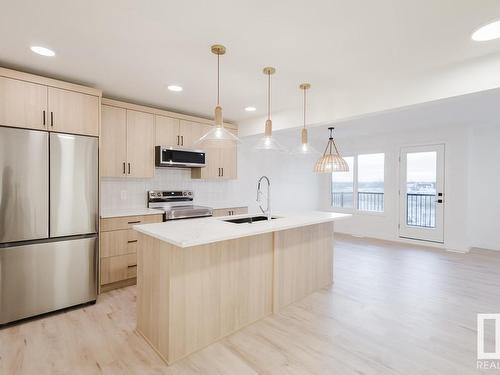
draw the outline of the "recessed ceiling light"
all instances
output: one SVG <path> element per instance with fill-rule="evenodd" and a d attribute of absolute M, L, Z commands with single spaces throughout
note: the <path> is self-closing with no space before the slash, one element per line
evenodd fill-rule
<path fill-rule="evenodd" d="M 40 46 L 31 46 L 30 48 L 32 52 L 36 53 L 43 56 L 51 57 L 55 56 L 55 52 L 54 51 L 44 47 Z"/>
<path fill-rule="evenodd" d="M 183 88 L 181 86 L 177 85 L 169 85 L 168 87 L 167 85 L 168 90 L 172 91 L 177 92 L 183 91 Z"/>
<path fill-rule="evenodd" d="M 477 41 L 488 41 L 500 38 L 500 20 L 499 20 L 492 22 L 485 25 L 476 30 L 472 35 L 472 40 Z"/>
<path fill-rule="evenodd" d="M 256 111 L 256 107 L 252 106 L 247 106 L 246 108 L 245 106 L 245 111 L 251 112 Z"/>

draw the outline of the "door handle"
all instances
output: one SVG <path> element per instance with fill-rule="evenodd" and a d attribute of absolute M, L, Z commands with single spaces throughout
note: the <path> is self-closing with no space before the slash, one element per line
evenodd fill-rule
<path fill-rule="evenodd" d="M 218 175 L 220 178 L 221 174 L 221 169 L 219 166 L 218 171 Z"/>
<path fill-rule="evenodd" d="M 181 145 L 184 145 L 183 140 L 183 135 L 181 135 Z"/>
<path fill-rule="evenodd" d="M 127 163 L 123 162 L 123 174 L 126 174 L 126 164 Z"/>
<path fill-rule="evenodd" d="M 181 136 L 177 135 L 177 145 L 180 145 L 180 137 Z"/>
<path fill-rule="evenodd" d="M 51 127 L 53 127 L 54 123 L 54 118 L 52 110 L 50 113 L 51 121 Z"/>
<path fill-rule="evenodd" d="M 137 267 L 137 265 L 129 265 L 126 267 L 131 268 Z"/>
<path fill-rule="evenodd" d="M 224 176 L 224 168 L 223 167 L 221 168 L 222 172 L 222 176 Z"/>
<path fill-rule="evenodd" d="M 139 221 L 132 221 L 126 222 L 129 224 L 136 224 L 141 223 L 141 220 L 137 220 Z"/>
<path fill-rule="evenodd" d="M 128 166 L 128 173 L 130 176 L 131 170 L 131 164 L 129 161 Z"/>
<path fill-rule="evenodd" d="M 43 110 L 43 126 L 47 125 L 46 124 L 46 112 L 47 111 Z"/>
<path fill-rule="evenodd" d="M 137 240 L 129 240 L 126 242 L 131 243 L 135 243 L 139 241 Z"/>

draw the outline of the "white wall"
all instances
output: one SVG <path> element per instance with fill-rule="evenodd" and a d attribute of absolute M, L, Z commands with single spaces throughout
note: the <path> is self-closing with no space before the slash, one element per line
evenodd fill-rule
<path fill-rule="evenodd" d="M 469 133 L 469 161 L 468 166 L 469 174 L 468 234 L 471 246 L 483 248 L 500 250 L 500 124 L 491 124 L 489 125 L 479 125 L 471 126 Z"/>
<path fill-rule="evenodd" d="M 468 190 L 467 167 L 468 163 L 467 138 L 468 132 L 465 126 L 453 125 L 448 127 L 430 128 L 421 128 L 417 130 L 407 130 L 376 135 L 368 137 L 364 136 L 341 138 L 336 139 L 346 157 L 352 154 L 385 152 L 385 210 L 384 214 L 360 213 L 355 213 L 353 218 L 349 220 L 338 222 L 336 226 L 337 231 L 351 234 L 391 240 L 398 240 L 399 200 L 398 190 L 399 186 L 399 153 L 402 146 L 445 143 L 445 196 L 446 200 L 445 213 L 445 247 L 451 250 L 466 251 L 470 245 L 467 236 L 467 227 L 468 207 L 467 202 Z M 329 176 L 323 176 L 320 194 L 323 198 L 323 209 L 331 210 L 329 193 L 330 183 Z"/>
<path fill-rule="evenodd" d="M 294 157 L 288 154 L 267 154 L 252 151 L 251 147 L 256 140 L 255 138 L 246 138 L 238 148 L 238 180 L 191 180 L 189 169 L 174 169 L 166 168 L 156 169 L 155 177 L 150 179 L 103 178 L 101 182 L 101 210 L 121 208 L 146 207 L 146 191 L 152 189 L 174 190 L 179 189 L 192 189 L 195 193 L 195 203 L 217 207 L 248 206 L 251 212 L 258 212 L 258 207 L 255 201 L 257 181 L 260 176 L 267 175 L 271 180 L 272 209 L 276 211 L 307 210 L 320 209 L 320 201 L 317 193 L 319 180 L 317 175 L 313 173 L 314 160 Z"/>

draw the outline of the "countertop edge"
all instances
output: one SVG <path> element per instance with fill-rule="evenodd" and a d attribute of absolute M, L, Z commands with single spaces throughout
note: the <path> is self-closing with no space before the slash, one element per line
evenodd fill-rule
<path fill-rule="evenodd" d="M 104 219 L 124 217 L 133 216 L 139 216 L 158 215 L 162 215 L 164 211 L 152 209 L 131 209 L 129 210 L 123 210 L 123 212 L 120 212 L 120 210 L 114 211 L 116 212 L 102 213 L 99 215 L 100 219 Z"/>
<path fill-rule="evenodd" d="M 152 233 L 149 231 L 142 228 L 149 224 L 137 225 L 133 226 L 133 229 L 143 234 L 160 240 L 180 248 L 186 248 L 230 240 L 240 238 L 275 232 L 302 227 L 336 221 L 346 219 L 352 216 L 351 214 L 337 214 L 343 216 L 324 218 L 315 218 L 317 219 L 310 218 L 304 223 L 291 223 L 279 228 L 264 228 L 247 233 L 242 234 L 240 233 L 233 235 L 229 235 L 214 239 L 210 239 L 202 241 L 194 241 L 178 242 L 169 238 L 156 233 Z M 240 215 L 244 217 L 248 215 Z M 215 219 L 220 221 L 220 218 Z"/>

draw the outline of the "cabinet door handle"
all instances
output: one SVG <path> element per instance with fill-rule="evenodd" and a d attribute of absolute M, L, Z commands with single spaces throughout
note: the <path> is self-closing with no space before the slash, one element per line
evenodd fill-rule
<path fill-rule="evenodd" d="M 129 265 L 126 267 L 131 268 L 137 267 L 137 265 Z"/>
<path fill-rule="evenodd" d="M 129 240 L 126 242 L 131 243 L 135 243 L 139 241 L 137 240 Z"/>
<path fill-rule="evenodd" d="M 177 145 L 180 145 L 180 137 L 181 136 L 177 135 Z"/>
<path fill-rule="evenodd" d="M 54 118 L 52 110 L 50 113 L 51 121 L 51 127 L 53 127 L 54 123 Z"/>
<path fill-rule="evenodd" d="M 128 173 L 130 176 L 131 170 L 131 164 L 129 161 L 128 166 Z"/>
<path fill-rule="evenodd" d="M 183 140 L 183 135 L 181 135 L 181 145 L 183 146 L 184 145 Z"/>
<path fill-rule="evenodd" d="M 136 224 L 141 223 L 141 220 L 137 220 L 139 221 L 129 221 L 128 224 Z"/>
<path fill-rule="evenodd" d="M 123 174 L 126 174 L 126 164 L 127 163 L 123 162 Z"/>
<path fill-rule="evenodd" d="M 222 172 L 222 176 L 224 176 L 224 168 L 223 167 L 221 168 Z"/>
<path fill-rule="evenodd" d="M 46 112 L 47 111 L 43 110 L 43 126 L 47 125 L 46 124 Z"/>
<path fill-rule="evenodd" d="M 221 168 L 218 168 L 218 175 L 220 178 L 221 174 Z"/>

